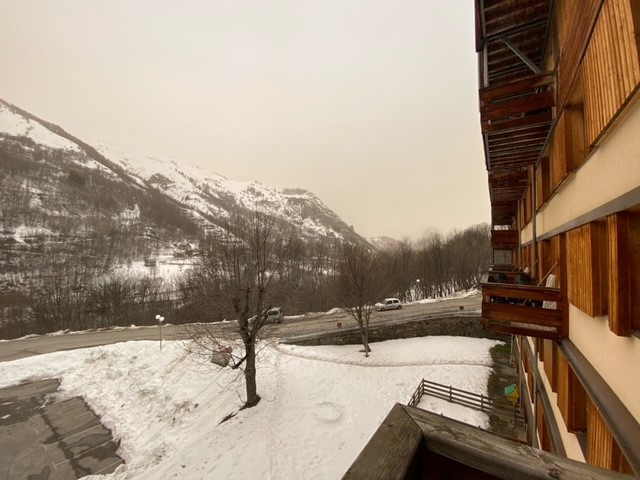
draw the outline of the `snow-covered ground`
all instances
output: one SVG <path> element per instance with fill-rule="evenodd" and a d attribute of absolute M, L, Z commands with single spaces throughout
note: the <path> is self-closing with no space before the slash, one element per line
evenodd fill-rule
<path fill-rule="evenodd" d="M 188 355 L 180 342 L 166 342 L 161 352 L 157 342 L 130 342 L 87 349 L 59 352 L 0 363 L 0 388 L 28 380 L 60 378 L 62 397 L 82 395 L 121 442 L 119 452 L 127 464 L 106 477 L 117 479 L 132 478 L 152 479 L 165 478 L 204 479 L 223 478 L 268 479 L 324 479 L 341 478 L 395 402 L 406 403 L 422 378 L 484 394 L 492 364 L 489 350 L 497 341 L 456 337 L 427 337 L 372 343 L 372 356 L 364 358 L 357 346 L 322 346 L 264 345 L 258 367 L 258 387 L 262 400 L 255 408 L 240 411 L 244 384 L 237 371 L 199 363 Z M 480 426 L 487 426 L 486 416 L 462 407 L 425 398 L 421 404 L 437 412 Z M 230 414 L 236 415 L 224 423 L 219 423 Z"/>
<path fill-rule="evenodd" d="M 52 132 L 37 121 L 28 119 L 20 114 L 12 112 L 7 106 L 0 103 L 0 132 L 12 136 L 24 136 L 28 137 L 35 142 L 54 149 L 64 149 L 74 151 L 79 151 L 79 147 L 74 143 Z"/>

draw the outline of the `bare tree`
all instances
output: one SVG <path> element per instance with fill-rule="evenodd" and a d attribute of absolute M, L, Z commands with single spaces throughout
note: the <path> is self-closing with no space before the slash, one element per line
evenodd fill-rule
<path fill-rule="evenodd" d="M 345 244 L 340 248 L 334 286 L 334 297 L 339 307 L 355 319 L 360 330 L 365 356 L 369 356 L 370 349 L 369 344 L 369 322 L 375 301 L 382 290 L 378 273 L 378 265 L 376 255 L 363 245 Z"/>
<path fill-rule="evenodd" d="M 241 369 L 244 373 L 246 388 L 246 408 L 254 406 L 261 400 L 257 392 L 256 369 L 257 340 L 266 320 L 266 311 L 272 306 L 270 302 L 277 291 L 283 288 L 286 281 L 290 278 L 291 262 L 301 257 L 291 252 L 301 245 L 291 236 L 287 236 L 277 229 L 273 217 L 254 210 L 248 217 L 235 214 L 225 226 L 225 233 L 213 240 L 204 251 L 199 264 L 195 269 L 191 281 L 192 286 L 200 291 L 202 297 L 207 298 L 212 309 L 234 315 L 237 320 L 237 325 L 232 333 L 242 341 L 242 353 L 238 355 L 227 350 L 221 338 L 226 336 L 220 326 L 199 327 L 194 336 L 195 343 L 213 355 L 229 354 L 232 369 Z"/>

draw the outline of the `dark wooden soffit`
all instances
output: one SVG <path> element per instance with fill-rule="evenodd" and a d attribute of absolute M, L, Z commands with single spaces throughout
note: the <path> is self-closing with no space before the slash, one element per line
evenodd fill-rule
<path fill-rule="evenodd" d="M 489 188 L 492 206 L 492 223 L 497 224 L 509 224 L 517 211 L 517 203 L 524 193 L 527 183 L 526 167 L 536 163 L 546 143 L 553 119 L 555 73 L 542 71 L 550 21 L 551 0 L 476 0 L 476 49 L 479 53 L 480 85 L 480 108 L 486 167 L 489 173 Z M 492 177 L 511 174 L 510 178 L 499 181 Z"/>
<path fill-rule="evenodd" d="M 493 169 L 488 171 L 488 180 L 491 204 L 492 221 L 493 225 L 510 225 L 512 217 L 517 209 L 517 203 L 527 186 L 528 178 L 527 168 L 523 166 L 519 167 L 506 169 Z"/>
<path fill-rule="evenodd" d="M 478 52 L 483 51 L 486 44 L 486 71 L 490 85 L 497 84 L 521 78 L 529 72 L 529 67 L 518 58 L 504 40 L 506 39 L 540 68 L 544 52 L 548 29 L 551 0 L 476 0 L 476 48 Z"/>

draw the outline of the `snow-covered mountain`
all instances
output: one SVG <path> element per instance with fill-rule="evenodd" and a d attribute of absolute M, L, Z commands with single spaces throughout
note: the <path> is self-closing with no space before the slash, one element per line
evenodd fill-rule
<path fill-rule="evenodd" d="M 399 241 L 390 237 L 384 236 L 380 236 L 376 237 L 369 237 L 367 240 L 375 247 L 380 250 L 387 250 L 391 249 L 395 247 L 399 244 Z"/>
<path fill-rule="evenodd" d="M 166 156 L 151 155 L 148 148 L 127 139 L 119 139 L 115 141 L 101 141 L 96 143 L 96 148 L 102 155 L 120 166 L 133 177 L 141 180 L 142 184 L 156 188 L 193 212 L 195 216 L 216 221 L 228 218 L 230 211 L 257 209 L 295 227 L 304 238 L 312 238 L 360 240 L 346 224 L 314 194 L 306 190 L 293 188 L 280 189 L 265 185 L 257 181 L 241 182 L 229 179 L 223 176 Z"/>
<path fill-rule="evenodd" d="M 37 160 L 55 171 L 53 178 L 82 182 L 91 181 L 95 189 L 98 175 L 104 181 L 117 182 L 120 188 L 149 193 L 167 197 L 184 216 L 199 227 L 200 232 L 218 229 L 232 211 L 259 210 L 278 218 L 282 223 L 292 225 L 304 239 L 364 241 L 313 193 L 298 188 L 282 189 L 266 186 L 257 181 L 239 182 L 168 157 L 153 155 L 144 148 L 129 140 L 104 142 L 89 145 L 55 125 L 40 119 L 0 99 L 0 152 L 11 152 L 13 165 L 17 158 Z M 49 196 L 46 187 L 28 193 L 37 199 Z M 139 208 L 132 197 L 120 214 L 127 216 L 127 211 Z M 73 210 L 73 206 L 64 201 L 63 209 Z M 12 229 L 5 221 L 4 230 Z"/>

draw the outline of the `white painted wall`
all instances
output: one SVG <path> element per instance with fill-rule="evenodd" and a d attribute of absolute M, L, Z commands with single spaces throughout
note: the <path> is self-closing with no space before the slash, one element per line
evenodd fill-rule
<path fill-rule="evenodd" d="M 640 339 L 634 336 L 626 337 L 617 336 L 609 329 L 608 316 L 593 318 L 569 303 L 569 338 L 614 391 L 637 421 L 640 422 Z"/>
<path fill-rule="evenodd" d="M 537 235 L 540 236 L 616 198 L 640 185 L 640 102 L 636 102 L 625 118 L 593 152 L 579 169 L 568 177 L 548 203 L 537 213 Z M 521 242 L 525 243 L 532 240 L 532 221 L 521 231 Z"/>
<path fill-rule="evenodd" d="M 553 392 L 549 381 L 545 371 L 543 362 L 537 360 L 537 366 L 543 384 L 542 387 L 546 392 L 552 407 L 552 412 L 558 427 L 562 441 L 566 451 L 567 457 L 577 461 L 586 462 L 585 458 L 576 435 L 568 431 L 564 422 L 564 419 L 557 404 L 558 402 L 557 393 Z M 532 351 L 534 351 L 534 347 L 532 339 L 528 338 L 525 340 L 528 341 Z M 526 375 L 524 377 L 526 382 Z"/>

